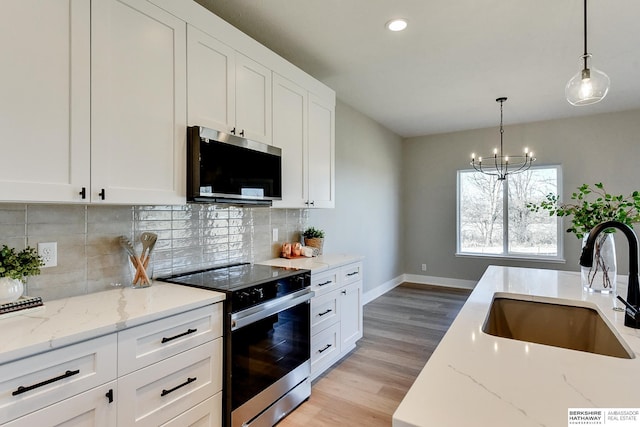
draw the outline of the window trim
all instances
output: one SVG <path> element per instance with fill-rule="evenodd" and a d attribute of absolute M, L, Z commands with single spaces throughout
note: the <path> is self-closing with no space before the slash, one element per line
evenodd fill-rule
<path fill-rule="evenodd" d="M 460 198 L 461 190 L 461 173 L 475 172 L 480 173 L 472 169 L 459 169 L 456 174 L 456 250 L 455 257 L 478 258 L 486 259 L 491 258 L 504 260 L 504 259 L 524 261 L 558 263 L 566 263 L 564 256 L 564 233 L 562 217 L 556 217 L 557 231 L 558 240 L 557 247 L 557 255 L 553 256 L 537 255 L 530 255 L 508 251 L 509 242 L 508 225 L 509 215 L 504 213 L 508 211 L 508 183 L 509 177 L 506 178 L 503 188 L 503 252 L 499 254 L 492 253 L 472 252 L 465 252 L 461 251 L 461 238 L 460 234 L 461 208 Z M 563 177 L 562 164 L 547 164 L 533 166 L 529 169 L 556 169 L 557 177 L 557 194 L 562 198 L 563 191 L 562 187 Z"/>

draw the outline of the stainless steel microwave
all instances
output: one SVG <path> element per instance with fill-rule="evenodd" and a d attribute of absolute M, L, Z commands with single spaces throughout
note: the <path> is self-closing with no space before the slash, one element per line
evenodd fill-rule
<path fill-rule="evenodd" d="M 194 202 L 229 203 L 244 205 L 271 205 L 272 201 L 282 199 L 282 183 L 281 149 L 276 147 L 203 127 L 195 126 L 187 128 L 187 201 Z"/>

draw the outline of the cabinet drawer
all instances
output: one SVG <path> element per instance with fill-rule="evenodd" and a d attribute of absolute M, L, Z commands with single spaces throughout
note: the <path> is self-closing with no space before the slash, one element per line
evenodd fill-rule
<path fill-rule="evenodd" d="M 11 420 L 115 379 L 116 375 L 117 344 L 115 333 L 8 363 L 0 366 L 0 423 Z"/>
<path fill-rule="evenodd" d="M 116 411 L 115 392 L 116 380 L 95 388 L 22 417 L 3 425 L 5 427 L 63 426 L 102 427 L 116 426 Z M 109 395 L 114 396 L 110 401 Z"/>
<path fill-rule="evenodd" d="M 311 370 L 312 374 L 317 371 L 322 370 L 334 362 L 339 355 L 340 331 L 340 323 L 336 323 L 311 337 Z"/>
<path fill-rule="evenodd" d="M 311 281 L 311 288 L 317 295 L 329 292 L 335 289 L 339 286 L 339 271 L 337 268 L 317 274 L 312 274 Z"/>
<path fill-rule="evenodd" d="M 222 392 L 218 392 L 216 395 L 195 406 L 167 423 L 162 425 L 161 427 L 220 427 L 222 424 Z"/>
<path fill-rule="evenodd" d="M 128 329 L 118 333 L 118 372 L 120 376 L 130 373 L 136 370 L 195 347 L 222 335 L 222 304 L 218 303 Z"/>
<path fill-rule="evenodd" d="M 129 426 L 159 426 L 222 390 L 222 337 L 139 370 L 118 379 L 118 425 Z"/>
<path fill-rule="evenodd" d="M 362 262 L 352 264 L 341 267 L 341 273 L 342 285 L 344 285 L 358 281 L 362 279 Z"/>
<path fill-rule="evenodd" d="M 338 290 L 316 297 L 311 300 L 311 334 L 314 335 L 329 326 L 339 321 L 339 291 Z"/>

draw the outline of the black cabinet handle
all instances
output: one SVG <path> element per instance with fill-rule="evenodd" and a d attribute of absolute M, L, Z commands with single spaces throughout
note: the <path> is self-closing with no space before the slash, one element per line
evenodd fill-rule
<path fill-rule="evenodd" d="M 98 194 L 101 200 L 105 200 L 106 192 L 105 194 L 105 189 L 103 188 Z"/>
<path fill-rule="evenodd" d="M 238 134 L 243 137 L 245 136 L 245 132 L 243 128 L 242 131 Z"/>
<path fill-rule="evenodd" d="M 235 127 L 229 132 L 234 135 L 236 134 L 236 129 Z"/>
<path fill-rule="evenodd" d="M 318 352 L 321 353 L 325 351 L 331 347 L 332 346 L 331 344 L 327 344 L 323 349 L 319 349 Z"/>
<path fill-rule="evenodd" d="M 162 397 L 175 391 L 197 380 L 196 376 L 192 378 L 188 377 L 187 381 L 169 390 L 163 389 L 161 393 L 161 397 Z"/>
<path fill-rule="evenodd" d="M 82 189 L 79 193 L 79 194 L 83 200 L 86 199 L 86 187 L 82 187 Z"/>
<path fill-rule="evenodd" d="M 113 398 L 113 389 L 111 389 L 104 395 L 107 397 L 108 401 L 108 403 L 112 403 L 114 399 Z"/>
<path fill-rule="evenodd" d="M 168 342 L 187 335 L 194 333 L 198 330 L 196 329 L 188 329 L 187 331 L 169 338 L 163 337 L 161 342 L 164 343 Z"/>
<path fill-rule="evenodd" d="M 327 281 L 322 283 L 319 283 L 318 286 L 323 286 L 333 283 L 332 280 Z"/>
<path fill-rule="evenodd" d="M 310 201 L 309 204 L 313 206 L 315 205 L 315 202 L 314 201 Z"/>
<path fill-rule="evenodd" d="M 344 289 L 341 293 L 343 294 L 341 295 L 346 295 L 347 293 L 346 289 L 345 291 Z"/>
<path fill-rule="evenodd" d="M 33 385 L 27 386 L 20 386 L 14 391 L 12 393 L 13 396 L 19 395 L 24 393 L 35 389 L 52 383 L 78 374 L 81 371 L 77 370 L 73 371 L 67 370 L 64 374 L 44 381 Z"/>
<path fill-rule="evenodd" d="M 327 310 L 321 313 L 318 313 L 318 316 L 323 316 L 333 311 L 331 310 L 333 309 L 327 309 Z"/>
<path fill-rule="evenodd" d="M 359 274 L 359 273 L 357 270 L 356 272 L 349 273 L 345 276 L 351 277 L 349 276 L 353 276 Z"/>

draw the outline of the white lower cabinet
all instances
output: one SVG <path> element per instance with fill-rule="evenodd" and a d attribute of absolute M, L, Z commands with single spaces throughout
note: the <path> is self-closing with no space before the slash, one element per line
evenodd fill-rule
<path fill-rule="evenodd" d="M 222 414 L 221 410 L 222 406 L 222 392 L 218 392 L 217 394 L 188 410 L 182 414 L 161 426 L 162 427 L 220 427 L 222 424 Z"/>
<path fill-rule="evenodd" d="M 115 334 L 105 336 L 82 342 L 0 365 L 0 423 L 14 419 L 86 391 L 92 388 L 116 379 L 117 344 Z"/>
<path fill-rule="evenodd" d="M 357 262 L 321 272 L 316 274 L 312 273 L 312 290 L 316 293 L 311 303 L 311 379 L 315 378 L 356 347 L 356 343 L 362 336 L 362 262 Z"/>
<path fill-rule="evenodd" d="M 58 426 L 79 427 L 102 426 L 193 426 L 220 426 L 222 421 L 222 302 L 177 314 L 134 327 L 0 365 L 0 425 L 9 427 Z"/>
<path fill-rule="evenodd" d="M 72 427 L 107 427 L 116 425 L 116 413 L 115 394 L 116 382 L 113 381 L 77 395 L 3 425 L 7 427 L 34 427 L 39 426 Z"/>
<path fill-rule="evenodd" d="M 118 426 L 157 426 L 172 419 L 192 407 L 196 403 L 202 402 L 222 389 L 222 372 L 220 363 L 222 359 L 222 338 L 212 341 L 134 372 L 118 379 Z"/>

